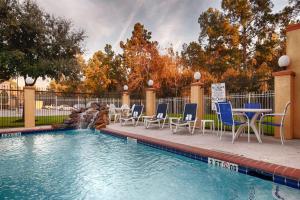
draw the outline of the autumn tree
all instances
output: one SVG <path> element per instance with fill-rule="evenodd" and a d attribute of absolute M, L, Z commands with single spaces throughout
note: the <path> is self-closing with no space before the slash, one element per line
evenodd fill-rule
<path fill-rule="evenodd" d="M 124 83 L 125 85 L 126 79 L 126 70 L 122 63 L 122 59 L 120 55 L 116 55 L 111 46 L 107 44 L 104 49 L 104 51 L 99 50 L 94 54 L 83 71 L 85 79 L 84 84 L 87 90 L 87 91 L 101 95 L 102 94 L 108 92 L 120 92 Z"/>
<path fill-rule="evenodd" d="M 154 41 L 151 41 L 151 32 L 145 29 L 143 25 L 137 22 L 134 26 L 131 37 L 125 41 L 121 41 L 120 45 L 123 50 L 123 56 L 124 65 L 129 73 L 127 78 L 129 87 L 129 90 L 138 94 L 141 95 L 143 94 L 148 80 L 153 79 L 154 81 L 154 87 L 158 88 L 159 84 L 155 79 L 159 76 L 161 68 L 160 66 L 159 59 L 158 42 Z"/>

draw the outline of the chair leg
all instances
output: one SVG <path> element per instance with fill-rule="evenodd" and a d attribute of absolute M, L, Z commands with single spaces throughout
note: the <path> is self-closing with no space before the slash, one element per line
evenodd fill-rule
<path fill-rule="evenodd" d="M 284 142 L 284 136 L 283 133 L 284 135 L 283 126 L 280 126 L 280 133 L 281 143 L 283 146 Z"/>
<path fill-rule="evenodd" d="M 232 145 L 234 143 L 235 135 L 235 126 L 233 124 L 232 129 Z"/>
<path fill-rule="evenodd" d="M 248 119 L 248 142 L 250 142 L 250 121 Z"/>
<path fill-rule="evenodd" d="M 193 134 L 194 134 L 196 123 L 195 121 L 194 123 L 192 133 Z"/>

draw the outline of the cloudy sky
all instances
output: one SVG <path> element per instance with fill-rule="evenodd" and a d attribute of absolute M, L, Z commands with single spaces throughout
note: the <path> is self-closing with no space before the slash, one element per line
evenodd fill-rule
<path fill-rule="evenodd" d="M 145 25 L 146 29 L 152 32 L 153 39 L 158 41 L 162 48 L 166 47 L 172 43 L 175 49 L 180 50 L 182 44 L 197 40 L 200 28 L 197 22 L 199 15 L 210 7 L 216 8 L 220 8 L 220 0 L 58 0 L 36 0 L 41 7 L 46 11 L 56 16 L 60 16 L 72 20 L 76 28 L 85 29 L 87 37 L 84 43 L 85 51 L 85 58 L 88 58 L 96 51 L 103 48 L 107 43 L 111 44 L 116 51 L 120 51 L 119 44 L 120 41 L 130 37 L 133 26 L 136 22 L 140 22 Z M 274 0 L 275 9 L 279 9 L 286 4 L 288 0 Z"/>
<path fill-rule="evenodd" d="M 183 43 L 187 43 L 197 40 L 200 31 L 199 24 L 197 23 L 199 15 L 210 7 L 216 8 L 220 8 L 220 4 L 221 0 L 36 0 L 39 5 L 47 12 L 56 16 L 66 18 L 72 21 L 75 28 L 85 30 L 87 37 L 84 42 L 85 56 L 86 60 L 91 57 L 94 52 L 104 48 L 105 44 L 111 44 L 116 52 L 120 52 L 119 42 L 130 37 L 134 24 L 137 22 L 144 24 L 146 29 L 152 32 L 152 38 L 160 43 L 160 49 L 167 48 L 171 43 L 176 50 L 180 50 Z M 280 9 L 287 4 L 288 0 L 274 0 L 274 10 Z M 37 85 L 44 87 L 48 86 L 49 80 L 45 81 L 38 80 Z M 21 85 L 25 84 L 21 81 Z"/>

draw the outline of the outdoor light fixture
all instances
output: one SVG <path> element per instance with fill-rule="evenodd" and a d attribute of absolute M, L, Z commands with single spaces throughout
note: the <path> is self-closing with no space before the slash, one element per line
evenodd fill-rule
<path fill-rule="evenodd" d="M 199 72 L 195 72 L 194 74 L 194 78 L 197 82 L 198 81 L 201 79 L 201 73 Z"/>
<path fill-rule="evenodd" d="M 149 80 L 148 82 L 148 86 L 151 87 L 152 87 L 154 83 L 153 80 Z"/>
<path fill-rule="evenodd" d="M 278 65 L 283 68 L 287 68 L 285 67 L 289 66 L 290 62 L 290 60 L 289 56 L 285 55 L 284 55 L 280 57 L 278 61 Z"/>
<path fill-rule="evenodd" d="M 31 77 L 27 77 L 25 80 L 26 85 L 33 85 L 34 81 L 35 80 Z"/>
<path fill-rule="evenodd" d="M 126 85 L 124 85 L 123 88 L 124 91 L 127 91 L 128 90 L 128 86 Z"/>

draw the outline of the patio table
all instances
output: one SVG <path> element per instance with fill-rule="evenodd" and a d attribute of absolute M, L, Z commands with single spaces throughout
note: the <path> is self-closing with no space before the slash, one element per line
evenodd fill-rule
<path fill-rule="evenodd" d="M 233 111 L 231 112 L 236 113 L 244 113 L 248 112 L 255 113 L 253 117 L 250 120 L 250 126 L 254 132 L 259 143 L 263 143 L 262 142 L 258 129 L 256 125 L 256 122 L 259 116 L 263 113 L 268 113 L 272 112 L 272 109 L 260 109 L 242 108 L 236 108 L 231 110 Z M 242 130 L 247 124 L 240 126 L 239 129 L 238 129 L 234 139 L 236 139 L 240 135 Z"/>

